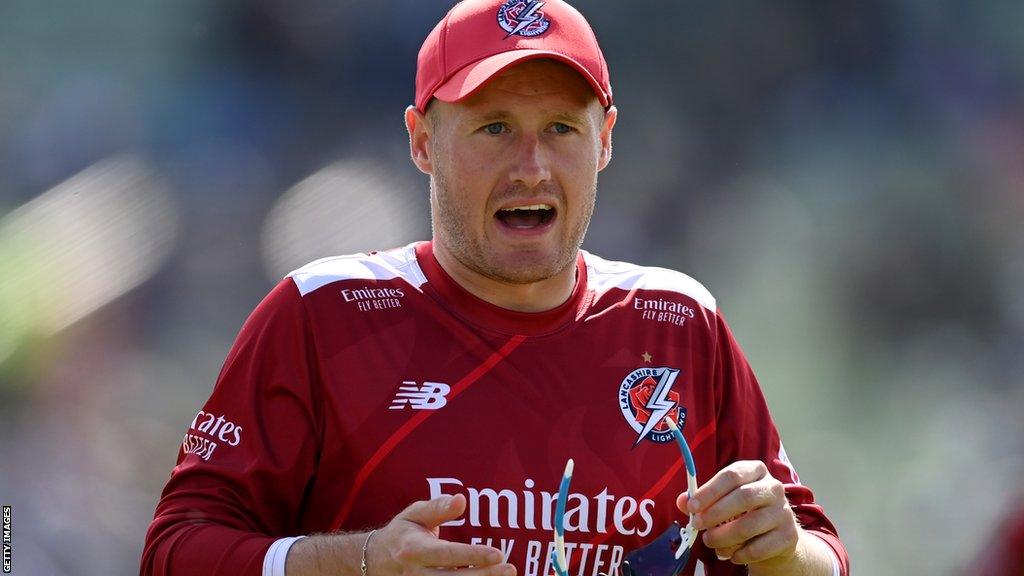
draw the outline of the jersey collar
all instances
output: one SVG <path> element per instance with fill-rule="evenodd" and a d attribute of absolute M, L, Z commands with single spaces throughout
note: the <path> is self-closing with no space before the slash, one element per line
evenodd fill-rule
<path fill-rule="evenodd" d="M 529 336 L 540 336 L 556 332 L 569 326 L 579 317 L 586 302 L 587 286 L 587 269 L 582 252 L 577 255 L 576 285 L 569 299 L 556 308 L 541 312 L 519 312 L 497 306 L 477 297 L 466 290 L 447 274 L 437 261 L 433 252 L 432 241 L 419 242 L 415 247 L 416 259 L 428 281 L 422 288 L 465 322 L 491 331 Z"/>

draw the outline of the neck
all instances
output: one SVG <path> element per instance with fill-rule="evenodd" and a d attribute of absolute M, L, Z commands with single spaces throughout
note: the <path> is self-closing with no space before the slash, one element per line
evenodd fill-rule
<path fill-rule="evenodd" d="M 495 306 L 519 312 L 540 312 L 553 309 L 564 303 L 572 296 L 576 283 L 576 262 L 574 258 L 570 266 L 550 277 L 536 282 L 524 284 L 503 282 L 483 275 L 469 268 L 456 259 L 443 245 L 435 241 L 433 245 L 433 253 L 441 268 L 460 286 L 475 296 Z"/>

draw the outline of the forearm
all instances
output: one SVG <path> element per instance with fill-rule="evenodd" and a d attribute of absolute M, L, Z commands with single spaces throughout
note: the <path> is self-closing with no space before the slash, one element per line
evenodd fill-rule
<path fill-rule="evenodd" d="M 800 529 L 796 549 L 790 557 L 777 561 L 770 561 L 749 565 L 749 576 L 833 576 L 835 568 L 835 555 L 830 546 L 821 539 L 808 531 Z"/>
<path fill-rule="evenodd" d="M 359 576 L 363 545 L 368 533 L 346 533 L 344 534 L 322 534 L 310 536 L 297 541 L 290 548 L 286 562 L 286 576 Z"/>

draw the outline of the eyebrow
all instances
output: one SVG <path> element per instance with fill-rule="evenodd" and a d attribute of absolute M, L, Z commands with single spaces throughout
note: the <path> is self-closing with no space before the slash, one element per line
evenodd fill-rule
<path fill-rule="evenodd" d="M 554 120 L 563 121 L 575 124 L 581 124 L 586 123 L 584 119 L 586 115 L 581 115 L 570 113 L 558 113 L 553 116 Z"/>
<path fill-rule="evenodd" d="M 479 122 L 487 122 L 509 118 L 512 114 L 508 111 L 502 110 L 495 110 L 489 112 L 478 114 L 473 114 L 470 118 L 474 123 Z"/>
<path fill-rule="evenodd" d="M 510 112 L 505 110 L 496 110 L 471 116 L 471 121 L 475 123 L 480 122 L 490 122 L 507 119 L 514 115 Z M 572 113 L 562 112 L 552 114 L 551 118 L 556 121 L 561 121 L 576 124 L 581 124 L 585 123 L 584 116 Z"/>

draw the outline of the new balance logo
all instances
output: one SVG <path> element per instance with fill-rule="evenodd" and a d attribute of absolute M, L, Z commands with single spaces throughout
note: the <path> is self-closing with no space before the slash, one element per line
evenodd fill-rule
<path fill-rule="evenodd" d="M 452 390 L 448 384 L 435 382 L 423 382 L 421 387 L 414 381 L 403 381 L 389 409 L 398 410 L 407 407 L 418 410 L 438 410 L 447 404 L 446 395 Z"/>

